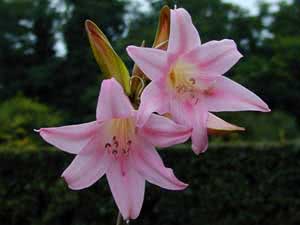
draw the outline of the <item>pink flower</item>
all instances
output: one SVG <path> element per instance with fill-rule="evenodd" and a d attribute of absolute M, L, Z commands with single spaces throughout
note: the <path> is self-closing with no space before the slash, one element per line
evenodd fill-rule
<path fill-rule="evenodd" d="M 51 128 L 42 128 L 38 131 L 44 140 L 62 150 L 77 155 L 70 166 L 64 171 L 62 175 L 71 189 L 77 190 L 89 187 L 106 174 L 111 191 L 118 207 L 124 219 L 135 219 L 139 215 L 144 198 L 145 180 L 166 189 L 175 190 L 182 190 L 188 186 L 176 178 L 171 169 L 165 167 L 162 160 L 153 146 L 165 147 L 186 141 L 190 137 L 191 130 L 175 123 L 170 119 L 157 115 L 152 114 L 143 127 L 136 127 L 136 112 L 133 108 L 128 98 L 124 93 L 122 88 L 118 82 L 113 79 L 103 81 L 99 97 L 96 116 L 97 120 L 92 122 L 75 125 Z"/>
<path fill-rule="evenodd" d="M 254 110 L 267 112 L 271 109 L 257 96 L 247 89 L 222 75 L 230 69 L 242 56 L 239 52 L 234 41 L 226 39 L 219 41 L 212 41 L 202 44 L 198 33 L 193 24 L 190 16 L 186 10 L 181 9 L 171 10 L 170 34 L 167 52 L 159 49 L 129 46 L 127 49 L 129 55 L 139 67 L 152 81 L 145 89 L 141 97 L 141 109 L 138 116 L 138 125 L 143 125 L 147 120 L 152 112 L 164 113 L 169 112 L 175 121 L 193 128 L 192 135 L 192 148 L 195 153 L 198 154 L 206 150 L 208 145 L 207 134 L 207 128 L 208 112 L 233 111 Z"/>

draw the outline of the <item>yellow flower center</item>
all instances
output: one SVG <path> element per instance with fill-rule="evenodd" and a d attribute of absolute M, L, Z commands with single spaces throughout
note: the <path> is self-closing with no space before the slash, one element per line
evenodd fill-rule
<path fill-rule="evenodd" d="M 123 155 L 123 156 L 127 156 L 131 150 L 131 147 L 135 137 L 135 124 L 133 119 L 131 118 L 121 118 L 119 119 L 113 119 L 106 124 L 109 135 L 108 141 L 105 144 L 105 149 L 116 158 Z"/>
<path fill-rule="evenodd" d="M 197 96 L 200 90 L 200 85 L 198 81 L 194 78 L 196 71 L 197 71 L 194 65 L 185 62 L 180 60 L 178 60 L 171 68 L 171 69 L 168 76 L 167 82 L 170 89 L 175 92 L 176 96 L 183 100 L 190 100 L 194 102 L 196 104 L 198 101 Z"/>

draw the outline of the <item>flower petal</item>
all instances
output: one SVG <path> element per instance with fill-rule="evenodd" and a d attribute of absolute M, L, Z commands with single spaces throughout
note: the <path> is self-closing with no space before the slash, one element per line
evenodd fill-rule
<path fill-rule="evenodd" d="M 139 143 L 135 148 L 133 154 L 133 163 L 138 171 L 145 179 L 151 183 L 159 186 L 166 189 L 173 190 L 181 190 L 186 188 L 188 185 L 180 181 L 176 178 L 172 170 L 172 169 L 165 167 L 159 155 L 153 146 L 149 143 L 143 142 L 145 143 Z"/>
<path fill-rule="evenodd" d="M 255 94 L 239 84 L 233 81 L 226 77 L 222 76 L 216 80 L 215 85 L 211 89 L 206 96 L 206 102 L 208 107 L 208 111 L 216 112 L 223 111 L 245 111 L 247 110 L 252 111 L 256 111 L 269 112 L 270 110 L 266 103 L 262 100 Z"/>
<path fill-rule="evenodd" d="M 115 118 L 123 118 L 131 116 L 133 109 L 133 108 L 128 98 L 125 94 L 121 85 L 113 78 L 105 80 L 102 83 L 100 92 L 98 100 L 97 110 L 96 114 L 97 120 L 103 121 L 108 120 Z"/>
<path fill-rule="evenodd" d="M 162 114 L 168 112 L 168 105 L 167 94 L 163 92 L 165 91 L 153 82 L 151 82 L 144 90 L 141 96 L 141 102 L 137 115 L 137 126 L 141 127 L 142 126 L 144 125 L 149 118 L 152 113 L 155 112 Z"/>
<path fill-rule="evenodd" d="M 59 127 L 47 128 L 42 128 L 38 131 L 41 136 L 45 141 L 66 152 L 74 154 L 78 154 L 82 149 L 90 140 L 94 136 L 96 132 L 101 126 L 98 122 L 94 121 L 94 122 L 85 123 L 76 125 L 72 125 Z"/>
<path fill-rule="evenodd" d="M 137 218 L 140 213 L 142 206 L 144 198 L 145 186 L 145 179 L 137 172 L 131 167 L 127 161 L 121 161 L 115 160 L 107 172 L 107 177 L 109 185 L 116 203 L 122 215 L 125 220 L 129 219 L 133 219 Z"/>
<path fill-rule="evenodd" d="M 233 124 L 231 124 L 225 121 L 211 113 L 208 114 L 208 119 L 207 123 L 208 133 L 211 134 L 217 135 L 218 134 L 224 134 L 229 132 L 238 131 L 242 131 L 246 130 L 242 127 L 237 126 Z"/>
<path fill-rule="evenodd" d="M 103 149 L 99 149 L 100 146 L 102 146 L 101 139 L 98 135 L 91 139 L 91 140 L 85 147 L 80 154 L 77 155 L 68 168 L 64 171 L 62 175 L 68 184 L 69 188 L 74 189 L 72 190 L 77 190 L 89 187 L 102 177 L 105 173 L 108 167 L 111 162 L 111 159 L 107 153 Z"/>
<path fill-rule="evenodd" d="M 197 31 L 192 22 L 191 16 L 189 14 L 185 9 L 181 8 L 178 9 L 172 10 L 171 11 L 170 34 L 169 39 L 169 43 L 167 52 L 175 55 L 180 54 L 186 53 L 199 46 L 200 46 L 201 43 L 198 31 Z"/>
<path fill-rule="evenodd" d="M 208 146 L 208 141 L 207 126 L 208 114 L 207 109 L 203 103 L 198 103 L 194 110 L 192 138 L 192 150 L 196 153 L 194 154 L 199 154 L 204 152 L 207 150 Z"/>
<path fill-rule="evenodd" d="M 193 106 L 186 104 L 175 97 L 171 98 L 170 99 L 170 108 L 169 113 L 171 114 L 172 120 L 173 120 L 177 123 L 188 126 L 188 127 L 192 127 L 193 121 Z"/>
<path fill-rule="evenodd" d="M 201 153 L 206 151 L 208 145 L 207 128 L 207 119 L 208 115 L 207 108 L 205 105 L 205 101 L 200 99 L 196 105 L 188 103 L 185 103 L 175 99 L 172 99 L 170 106 L 170 112 L 174 121 L 180 124 L 182 124 L 193 129 L 192 132 L 192 150 L 197 154 Z"/>
<path fill-rule="evenodd" d="M 128 46 L 127 49 L 127 53 L 143 72 L 144 74 L 152 80 L 158 80 L 167 75 L 169 68 L 167 55 L 166 51 L 158 49 L 150 48 L 138 47 L 132 46 Z"/>
<path fill-rule="evenodd" d="M 147 140 L 155 146 L 160 147 L 168 147 L 177 144 L 185 142 L 191 135 L 191 130 L 193 129 L 190 129 L 182 125 L 177 124 L 171 120 L 163 116 L 152 114 L 149 119 L 144 126 L 139 130 L 139 134 L 141 135 Z"/>
<path fill-rule="evenodd" d="M 216 76 L 221 75 L 228 71 L 242 56 L 238 50 L 236 45 L 233 40 L 224 39 L 220 41 L 211 41 L 204 44 L 183 56 L 183 60 L 190 62 L 198 67 L 199 71 L 198 72 L 198 76 Z"/>

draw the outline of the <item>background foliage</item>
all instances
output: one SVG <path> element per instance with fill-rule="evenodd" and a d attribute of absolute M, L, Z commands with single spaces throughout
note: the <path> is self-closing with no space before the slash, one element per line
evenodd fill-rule
<path fill-rule="evenodd" d="M 115 207 L 104 178 L 90 189 L 77 192 L 69 191 L 59 175 L 71 160 L 71 156 L 44 148 L 46 144 L 32 131 L 36 128 L 86 122 L 95 118 L 95 107 L 101 81 L 104 77 L 94 60 L 84 28 L 84 21 L 89 18 L 99 25 L 128 66 L 132 69 L 132 63 L 126 54 L 125 47 L 130 44 L 139 45 L 144 39 L 147 46 L 151 46 L 155 33 L 159 10 L 165 3 L 173 8 L 174 1 L 156 1 L 144 0 L 149 6 L 146 12 L 140 10 L 143 3 L 131 0 L 0 0 L 0 225 L 32 224 L 55 225 L 65 224 L 76 225 L 112 223 L 112 217 L 116 216 Z M 144 224 L 233 224 L 266 224 L 287 225 L 300 223 L 299 168 L 299 144 L 289 144 L 299 142 L 300 91 L 300 28 L 300 1 L 281 2 L 275 12 L 269 4 L 260 1 L 258 14 L 254 15 L 236 5 L 225 3 L 220 0 L 189 0 L 177 2 L 178 7 L 185 7 L 191 14 L 203 42 L 231 38 L 235 40 L 244 58 L 232 69 L 226 75 L 257 93 L 269 104 L 272 112 L 267 114 L 250 112 L 232 113 L 221 113 L 217 115 L 231 122 L 247 128 L 247 132 L 237 133 L 226 136 L 210 137 L 213 144 L 207 153 L 198 158 L 181 146 L 166 158 L 167 165 L 172 166 L 179 176 L 192 185 L 182 193 L 168 192 L 151 186 L 147 187 L 147 193 L 143 212 L 139 220 Z M 273 142 L 278 144 L 257 144 Z"/>
<path fill-rule="evenodd" d="M 215 145 L 210 148 L 209 153 L 197 158 L 184 145 L 175 149 L 161 151 L 167 165 L 176 169 L 177 176 L 192 184 L 185 192 L 167 191 L 152 185 L 147 185 L 144 205 L 139 219 L 130 224 L 158 225 L 169 224 L 178 225 L 185 224 L 196 225 L 201 224 L 230 225 L 255 225 L 270 224 L 283 225 L 300 223 L 300 194 L 298 188 L 300 184 L 300 153 L 299 144 L 271 145 Z M 10 153 L 1 147 L 0 152 L 0 175 L 1 179 L 0 188 L 0 212 L 1 224 L 20 225 L 26 224 L 39 225 L 84 225 L 113 224 L 112 218 L 116 217 L 116 211 L 106 180 L 102 179 L 91 188 L 80 191 L 71 191 L 59 176 L 70 161 L 72 156 L 48 149 L 39 149 L 42 151 L 29 151 L 25 154 L 16 149 Z"/>
<path fill-rule="evenodd" d="M 151 46 L 154 36 L 160 7 L 166 3 L 173 7 L 173 1 L 149 1 L 149 7 L 146 12 L 140 12 L 141 3 L 134 1 L 105 1 L 91 0 L 87 1 L 71 0 L 56 1 L 44 0 L 21 1 L 15 0 L 5 0 L 0 2 L 0 102 L 8 101 L 20 93 L 27 98 L 45 104 L 59 114 L 68 116 L 61 117 L 61 123 L 73 122 L 77 123 L 87 121 L 94 118 L 95 107 L 101 81 L 103 77 L 92 55 L 84 27 L 84 19 L 91 19 L 98 24 L 111 41 L 113 46 L 131 69 L 132 63 L 126 54 L 125 47 L 130 44 L 140 45 L 141 41 L 146 39 L 146 45 Z M 226 75 L 241 83 L 252 90 L 264 99 L 270 106 L 273 112 L 267 115 L 252 113 L 220 114 L 225 118 L 247 128 L 250 135 L 235 134 L 228 137 L 212 139 L 218 141 L 259 141 L 295 139 L 299 134 L 299 107 L 296 103 L 300 101 L 300 84 L 299 80 L 300 62 L 299 54 L 300 50 L 300 33 L 298 27 L 300 20 L 300 1 L 293 1 L 289 4 L 283 2 L 278 5 L 279 9 L 275 13 L 267 3 L 260 3 L 258 15 L 252 15 L 247 11 L 237 6 L 217 0 L 191 0 L 177 3 L 186 8 L 193 16 L 193 21 L 199 30 L 203 42 L 215 39 L 231 38 L 235 40 L 244 58 Z M 51 126 L 51 113 L 45 113 L 44 122 L 34 124 L 33 126 Z M 4 107 L 1 111 L 2 118 L 9 118 L 10 110 Z M 0 126 L 0 133 L 4 134 L 9 131 L 6 127 Z M 33 129 L 26 129 L 26 133 L 30 136 Z M 4 138 L 0 137 L 1 144 Z M 18 117 L 22 117 L 22 111 Z M 15 140 L 19 139 L 16 134 Z"/>

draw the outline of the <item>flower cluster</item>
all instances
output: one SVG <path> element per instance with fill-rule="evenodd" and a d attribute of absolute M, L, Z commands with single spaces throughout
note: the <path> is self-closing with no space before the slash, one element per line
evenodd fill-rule
<path fill-rule="evenodd" d="M 126 50 L 135 63 L 131 78 L 125 65 L 112 48 L 108 40 L 98 27 L 92 21 L 86 21 L 86 28 L 94 55 L 101 69 L 110 78 L 102 81 L 96 112 L 96 120 L 88 123 L 50 128 L 42 128 L 37 130 L 43 139 L 47 142 L 62 150 L 75 155 L 75 159 L 62 175 L 70 188 L 76 190 L 86 188 L 93 184 L 105 174 L 116 203 L 124 219 L 134 219 L 138 217 L 143 203 L 146 180 L 151 183 L 170 190 L 184 190 L 188 185 L 176 178 L 172 170 L 165 166 L 155 147 L 164 148 L 192 139 L 192 150 L 197 154 L 204 152 L 208 145 L 208 134 L 212 133 L 237 131 L 244 129 L 228 123 L 214 115 L 212 112 L 253 110 L 266 112 L 270 111 L 267 105 L 256 95 L 223 75 L 242 57 L 234 41 L 226 39 L 219 41 L 212 41 L 202 44 L 198 32 L 194 26 L 191 17 L 185 9 L 171 9 L 164 7 L 161 12 L 160 21 L 155 40 L 152 48 L 128 46 Z M 145 83 L 150 83 L 145 88 Z"/>

